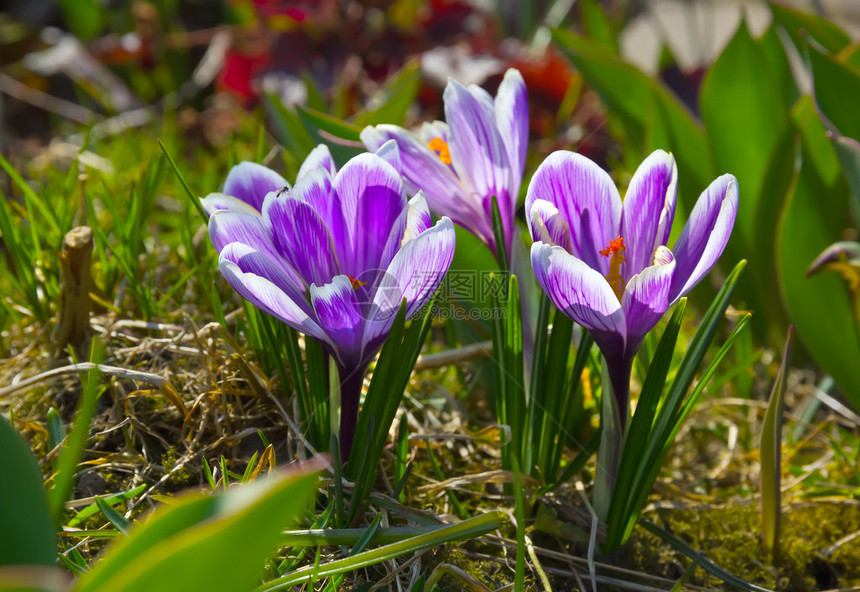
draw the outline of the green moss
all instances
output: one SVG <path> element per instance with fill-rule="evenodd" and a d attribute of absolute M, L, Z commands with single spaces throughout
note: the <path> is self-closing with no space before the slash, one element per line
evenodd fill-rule
<path fill-rule="evenodd" d="M 860 530 L 860 505 L 823 502 L 798 505 L 786 508 L 783 515 L 780 548 L 776 561 L 772 562 L 762 546 L 759 508 L 755 504 L 708 510 L 661 510 L 656 513 L 658 523 L 690 546 L 704 553 L 704 557 L 727 571 L 752 583 L 772 589 L 791 591 L 819 590 L 860 585 L 860 538 L 842 544 L 828 556 L 827 549 L 847 535 Z M 628 559 L 630 566 L 649 574 L 677 579 L 678 571 L 689 565 L 689 560 L 639 529 L 630 543 Z M 728 589 L 720 580 L 698 569 L 690 580 L 691 584 Z"/>
<path fill-rule="evenodd" d="M 187 470 L 186 466 L 178 470 L 170 475 L 167 482 L 174 491 L 193 486 L 197 484 L 193 475 Z M 175 446 L 171 446 L 162 456 L 162 465 L 166 472 L 170 472 L 179 459 Z"/>

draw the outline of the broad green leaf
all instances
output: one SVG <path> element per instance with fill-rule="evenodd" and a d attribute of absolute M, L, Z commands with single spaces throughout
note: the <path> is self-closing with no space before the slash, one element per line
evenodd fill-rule
<path fill-rule="evenodd" d="M 802 139 L 802 168 L 778 222 L 777 237 L 779 288 L 797 335 L 821 368 L 832 376 L 844 394 L 856 408 L 860 408 L 860 372 L 856 361 L 860 358 L 860 347 L 853 324 L 845 321 L 852 316 L 852 304 L 848 290 L 841 278 L 834 274 L 820 274 L 806 278 L 806 269 L 819 253 L 842 236 L 848 222 L 848 188 L 842 175 L 839 160 L 816 111 L 811 97 L 803 97 L 793 111 L 793 119 Z"/>
<path fill-rule="evenodd" d="M 831 140 L 842 167 L 843 174 L 850 187 L 853 198 L 852 211 L 855 226 L 860 226 L 860 142 L 850 138 L 836 134 L 831 134 Z"/>
<path fill-rule="evenodd" d="M 774 559 L 778 553 L 780 515 L 781 511 L 781 465 L 782 419 L 790 355 L 791 326 L 787 335 L 781 364 L 777 373 L 764 419 L 760 442 L 761 488 L 762 526 L 765 547 Z"/>
<path fill-rule="evenodd" d="M 765 43 L 780 43 L 775 35 L 765 36 L 760 42 L 752 38 L 743 19 L 734 36 L 705 76 L 701 90 L 701 111 L 717 171 L 732 173 L 738 180 L 742 196 L 731 240 L 735 247 L 734 255 L 748 254 L 755 241 L 754 231 L 755 215 L 768 165 L 781 134 L 781 130 L 789 124 L 789 97 L 782 96 L 784 79 L 790 76 L 790 69 L 784 54 L 776 67 L 764 52 Z"/>
<path fill-rule="evenodd" d="M 28 445 L 4 417 L 0 417 L 0 450 L 2 450 L 4 475 L 0 483 L 0 566 L 21 565 L 32 565 L 53 566 L 56 560 L 57 548 L 54 528 L 43 484 L 43 478 L 37 462 Z"/>
<path fill-rule="evenodd" d="M 116 543 L 92 570 L 81 577 L 75 592 L 145 592 L 155 590 L 163 592 L 194 590 L 237 590 L 250 589 L 264 566 L 266 557 L 277 545 L 283 532 L 306 508 L 314 493 L 317 473 L 322 469 L 323 461 L 316 460 L 257 480 L 250 484 L 237 486 L 219 495 L 188 493 L 177 498 L 174 506 L 158 508 L 145 520 L 132 529 L 129 537 Z"/>
<path fill-rule="evenodd" d="M 618 38 L 613 26 L 602 6 L 595 0 L 580 0 L 580 15 L 586 35 L 590 38 L 606 44 L 606 46 L 616 53 L 619 51 Z"/>
<path fill-rule="evenodd" d="M 775 210 L 784 198 L 786 188 L 783 181 L 790 180 L 793 155 L 791 138 L 785 135 L 793 132 L 789 117 L 789 107 L 797 93 L 786 56 L 775 30 L 771 28 L 758 40 L 753 39 L 742 20 L 735 35 L 705 76 L 701 92 L 701 110 L 717 173 L 731 173 L 737 177 L 740 191 L 739 209 L 731 239 L 726 249 L 726 257 L 735 260 L 748 256 L 753 272 L 745 275 L 738 288 L 738 302 L 757 311 L 757 332 L 763 339 L 769 328 L 767 323 L 776 321 L 776 310 L 766 304 L 771 297 L 774 278 L 773 218 L 761 228 L 759 216 L 761 209 Z M 789 175 L 775 179 L 770 176 L 776 172 L 784 174 L 787 168 Z"/>
<path fill-rule="evenodd" d="M 799 49 L 806 45 L 805 36 L 809 36 L 820 44 L 831 53 L 837 53 L 843 50 L 851 41 L 850 36 L 833 22 L 817 15 L 785 7 L 775 2 L 768 2 L 775 21 L 783 26 Z"/>
<path fill-rule="evenodd" d="M 762 185 L 761 194 L 753 214 L 755 225 L 752 233 L 753 241 L 749 254 L 750 273 L 739 284 L 738 306 L 751 308 L 753 312 L 752 325 L 757 337 L 765 343 L 777 344 L 788 323 L 787 314 L 783 307 L 773 305 L 774 286 L 778 285 L 776 254 L 776 242 L 777 222 L 787 196 L 797 179 L 797 155 L 800 149 L 800 141 L 794 128 L 790 123 L 783 130 L 771 157 Z M 741 186 L 741 202 L 746 198 Z"/>
<path fill-rule="evenodd" d="M 860 140 L 860 120 L 857 116 L 857 107 L 860 103 L 860 71 L 852 66 L 841 63 L 832 57 L 822 53 L 813 47 L 809 48 L 809 58 L 813 76 L 815 97 L 816 103 L 829 122 L 833 124 L 841 134 L 848 136 L 856 140 Z"/>

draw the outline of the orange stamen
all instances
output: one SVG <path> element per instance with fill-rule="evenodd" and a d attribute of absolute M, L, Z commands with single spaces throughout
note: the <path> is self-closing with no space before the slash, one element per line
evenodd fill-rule
<path fill-rule="evenodd" d="M 625 251 L 626 247 L 624 244 L 624 239 L 619 235 L 616 239 L 612 239 L 609 244 L 605 249 L 600 251 L 600 255 L 607 257 L 611 257 L 614 253 L 619 252 Z"/>
<path fill-rule="evenodd" d="M 626 250 L 623 239 L 620 235 L 615 239 L 611 240 L 608 246 L 599 252 L 601 256 L 610 257 L 610 273 L 605 277 L 620 302 L 626 285 L 620 272 L 620 265 L 627 260 L 622 253 Z"/>
<path fill-rule="evenodd" d="M 437 153 L 441 161 L 445 164 L 450 165 L 452 162 L 448 145 L 443 139 L 438 137 L 431 139 L 428 143 L 429 148 Z"/>
<path fill-rule="evenodd" d="M 360 287 L 365 285 L 368 283 L 365 281 L 359 280 L 355 278 L 352 274 L 348 274 L 348 278 L 353 288 L 353 289 L 357 291 Z"/>

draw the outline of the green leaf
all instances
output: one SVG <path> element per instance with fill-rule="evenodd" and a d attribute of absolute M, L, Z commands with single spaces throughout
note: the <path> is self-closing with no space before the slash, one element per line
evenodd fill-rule
<path fill-rule="evenodd" d="M 597 0 L 580 0 L 580 15 L 586 35 L 592 39 L 596 40 L 603 43 L 609 48 L 618 54 L 619 47 L 617 34 L 612 23 L 600 4 Z"/>
<path fill-rule="evenodd" d="M 314 127 L 327 133 L 335 137 L 355 142 L 361 142 L 360 135 L 362 127 L 308 107 L 300 105 L 296 107 L 299 117 L 303 120 L 310 123 Z"/>
<path fill-rule="evenodd" d="M 831 53 L 838 53 L 848 46 L 851 40 L 850 36 L 843 30 L 831 21 L 817 15 L 788 8 L 775 2 L 768 2 L 775 21 L 781 25 L 799 48 L 803 48 L 806 44 L 805 36 L 809 36 L 820 44 Z"/>
<path fill-rule="evenodd" d="M 323 467 L 322 460 L 316 460 L 257 480 L 247 485 L 236 486 L 218 495 L 187 493 L 177 497 L 174 505 L 158 508 L 143 522 L 132 529 L 129 536 L 112 546 L 93 569 L 81 577 L 75 592 L 142 592 L 157 590 L 166 592 L 198 589 L 241 590 L 251 588 L 262 569 L 267 555 L 277 546 L 282 530 L 302 514 L 315 492 L 316 475 Z"/>
<path fill-rule="evenodd" d="M 696 196 L 711 182 L 713 169 L 703 129 L 695 119 L 664 85 L 607 50 L 603 44 L 561 29 L 553 29 L 553 39 L 600 95 L 612 114 L 620 118 L 636 149 L 643 154 L 658 148 L 669 149 L 674 153 L 679 167 L 679 198 L 684 209 L 691 212 Z"/>
<path fill-rule="evenodd" d="M 44 488 L 42 475 L 36 460 L 28 445 L 4 417 L 0 417 L 0 448 L 3 452 L 3 468 L 4 476 L 0 481 L 0 535 L 0 565 L 32 565 L 53 566 L 56 560 L 57 546 L 52 518 Z"/>
<path fill-rule="evenodd" d="M 623 454 L 633 454 L 638 460 L 632 464 L 633 479 L 625 472 L 624 478 L 629 480 L 629 484 L 622 488 L 616 487 L 610 507 L 606 548 L 612 550 L 630 536 L 661 466 L 681 426 L 697 401 L 718 363 L 726 354 L 742 328 L 748 323 L 748 315 L 738 325 L 705 371 L 693 392 L 687 395 L 707 351 L 714 339 L 719 323 L 723 318 L 746 261 L 740 261 L 729 275 L 702 319 L 672 382 L 658 407 L 653 426 L 643 448 L 636 448 L 636 441 L 628 448 L 625 444 Z M 615 503 L 615 494 L 623 497 Z"/>
<path fill-rule="evenodd" d="M 95 502 L 99 510 L 118 531 L 127 535 L 130 524 L 127 520 L 100 496 L 95 496 Z"/>
<path fill-rule="evenodd" d="M 824 54 L 813 47 L 809 47 L 809 58 L 813 76 L 815 100 L 822 113 L 836 128 L 840 133 L 860 141 L 860 119 L 856 115 L 856 109 L 860 101 L 860 71 L 854 67 L 840 62 L 830 56 Z"/>
<path fill-rule="evenodd" d="M 258 587 L 254 592 L 271 592 L 288 589 L 295 585 L 359 569 L 412 553 L 419 550 L 449 542 L 466 540 L 480 536 L 502 526 L 499 512 L 490 512 L 437 530 L 433 532 L 416 536 L 381 548 L 363 552 L 357 555 L 319 565 L 308 566 Z"/>
<path fill-rule="evenodd" d="M 790 365 L 790 346 L 792 330 L 789 326 L 784 349 L 782 362 L 777 373 L 763 422 L 760 443 L 762 524 L 763 540 L 766 548 L 774 560 L 778 554 L 779 532 L 781 509 L 781 466 L 782 418 L 788 374 L 787 370 Z"/>
<path fill-rule="evenodd" d="M 101 34 L 105 19 L 105 7 L 97 0 L 59 0 L 60 9 L 71 31 L 78 37 L 82 39 L 93 39 Z"/>
<path fill-rule="evenodd" d="M 135 488 L 106 496 L 102 498 L 102 503 L 112 506 L 132 498 L 140 494 L 148 487 L 145 483 Z M 71 527 L 75 527 L 82 523 L 87 518 L 95 514 L 99 511 L 99 507 L 96 503 L 92 503 L 81 510 L 65 525 Z M 204 464 L 208 467 L 208 463 Z"/>
<path fill-rule="evenodd" d="M 362 128 L 367 125 L 388 124 L 402 125 L 409 107 L 414 103 L 420 87 L 421 80 L 420 61 L 416 59 L 411 59 L 400 70 L 386 81 L 383 97 L 379 105 L 371 110 L 360 112 L 354 118 L 354 124 Z"/>
<path fill-rule="evenodd" d="M 789 97 L 783 96 L 783 81 L 792 75 L 784 52 L 778 65 L 773 64 L 764 50 L 765 43 L 780 43 L 775 34 L 767 35 L 760 41 L 753 40 L 743 19 L 734 36 L 707 74 L 701 88 L 701 111 L 717 171 L 732 173 L 737 178 L 743 197 L 739 202 L 739 209 L 731 240 L 734 245 L 733 255 L 739 257 L 749 253 L 755 242 L 755 214 L 771 157 L 780 139 L 781 131 L 789 125 Z"/>
<path fill-rule="evenodd" d="M 289 149 L 289 153 L 296 162 L 292 163 L 298 171 L 298 157 L 309 153 L 315 146 L 314 140 L 308 132 L 298 114 L 293 110 L 286 107 L 277 95 L 271 94 L 264 94 L 262 98 L 280 139 Z"/>
<path fill-rule="evenodd" d="M 102 375 L 98 365 L 104 354 L 104 346 L 97 339 L 93 339 L 90 361 L 97 365 L 87 373 L 75 415 L 72 428 L 59 455 L 57 472 L 52 488 L 49 492 L 50 508 L 56 524 L 60 524 L 65 505 L 72 488 L 74 476 L 84 451 L 99 395 Z"/>
<path fill-rule="evenodd" d="M 816 111 L 811 97 L 803 97 L 793 111 L 795 125 L 802 138 L 802 166 L 796 182 L 777 223 L 777 242 L 779 287 L 789 315 L 800 340 L 823 370 L 831 375 L 855 409 L 860 409 L 860 372 L 856 363 L 860 356 L 860 346 L 854 324 L 845 321 L 851 318 L 853 309 L 850 294 L 842 279 L 835 274 L 820 274 L 806 278 L 807 267 L 824 249 L 841 237 L 848 223 L 848 188 L 842 174 L 838 158 Z"/>

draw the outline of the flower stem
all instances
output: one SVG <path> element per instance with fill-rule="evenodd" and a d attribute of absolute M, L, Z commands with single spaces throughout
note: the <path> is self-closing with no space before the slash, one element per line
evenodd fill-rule
<path fill-rule="evenodd" d="M 366 367 L 356 368 L 346 368 L 338 366 L 340 379 L 341 397 L 340 424 L 340 441 L 341 459 L 343 464 L 347 463 L 351 451 L 355 434 L 357 423 L 361 390 Z"/>

